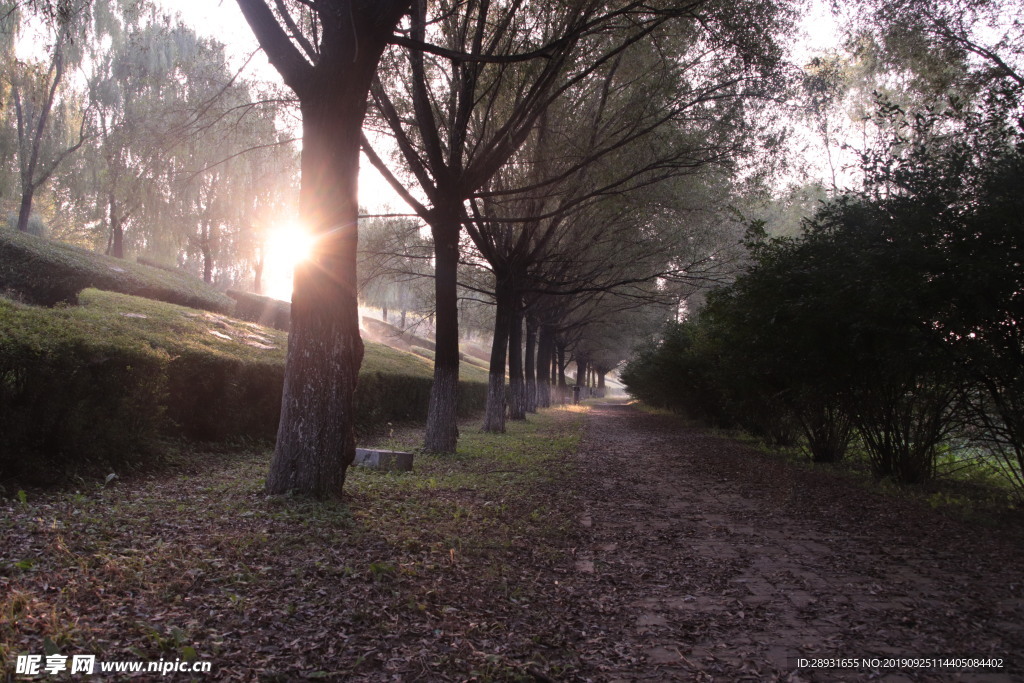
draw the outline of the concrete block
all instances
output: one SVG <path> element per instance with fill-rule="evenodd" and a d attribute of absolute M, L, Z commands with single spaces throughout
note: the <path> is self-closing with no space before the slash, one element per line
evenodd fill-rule
<path fill-rule="evenodd" d="M 357 448 L 354 462 L 353 464 L 383 471 L 411 471 L 413 467 L 413 453 L 386 450 Z"/>

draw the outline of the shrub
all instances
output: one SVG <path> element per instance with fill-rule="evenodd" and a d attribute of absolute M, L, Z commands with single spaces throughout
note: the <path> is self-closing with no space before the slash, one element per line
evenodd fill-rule
<path fill-rule="evenodd" d="M 67 472 L 140 463 L 154 452 L 154 440 L 163 426 L 168 355 L 139 341 L 111 335 L 106 338 L 84 336 L 55 320 L 0 299 L 0 478 L 17 477 L 31 482 L 48 483 L 62 478 Z"/>
<path fill-rule="evenodd" d="M 252 293 L 235 290 L 229 290 L 225 293 L 235 301 L 235 308 L 234 315 L 240 319 L 258 323 L 262 325 L 285 331 L 289 330 L 291 306 L 290 302 L 280 300 Z"/>
<path fill-rule="evenodd" d="M 114 293 L 91 290 L 83 291 L 81 307 L 36 308 L 0 299 L 0 477 L 47 483 L 79 471 L 141 463 L 159 452 L 155 440 L 161 434 L 217 442 L 242 437 L 270 440 L 276 436 L 283 384 L 286 334 L 215 314 Z M 389 422 L 426 420 L 431 382 L 431 365 L 417 356 L 368 343 L 356 395 L 356 423 L 360 432 L 374 431 Z M 459 416 L 468 416 L 484 405 L 487 385 L 477 382 L 460 383 Z"/>
<path fill-rule="evenodd" d="M 91 287 L 144 297 L 210 311 L 229 313 L 234 309 L 234 301 L 201 281 L 184 273 L 172 272 L 98 254 L 73 246 L 10 230 L 0 230 L 0 291 L 6 291 L 29 303 L 50 306 L 60 303 L 76 303 L 80 292 Z"/>

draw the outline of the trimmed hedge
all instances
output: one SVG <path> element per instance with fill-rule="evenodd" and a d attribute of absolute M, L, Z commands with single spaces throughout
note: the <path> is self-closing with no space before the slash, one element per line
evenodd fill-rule
<path fill-rule="evenodd" d="M 0 299 L 0 478 L 13 477 L 39 483 L 50 483 L 63 478 L 66 473 L 102 466 L 119 467 L 137 462 L 152 454 L 154 440 L 163 427 L 166 399 L 168 355 L 140 341 L 113 334 L 104 339 L 85 336 L 60 320 Z"/>
<path fill-rule="evenodd" d="M 26 302 L 46 306 L 62 303 L 77 303 L 79 292 L 91 287 L 149 298 L 199 309 L 230 314 L 234 309 L 234 301 L 200 280 L 185 273 L 169 271 L 95 253 L 70 245 L 11 230 L 0 230 L 0 292 L 5 291 Z"/>
<path fill-rule="evenodd" d="M 219 315 L 110 292 L 85 290 L 79 307 L 36 308 L 0 299 L 0 481 L 11 477 L 38 483 L 50 483 L 72 473 L 142 464 L 158 452 L 157 439 L 160 435 L 181 436 L 196 440 L 220 441 L 238 438 L 274 439 L 280 407 L 287 336 L 281 332 Z M 366 433 L 390 422 L 426 420 L 432 373 L 430 364 L 417 356 L 368 342 L 356 397 L 358 430 Z M 459 416 L 470 415 L 486 402 L 486 385 L 478 382 L 461 382 Z"/>
<path fill-rule="evenodd" d="M 235 317 L 287 332 L 290 325 L 290 316 L 291 306 L 290 302 L 276 299 L 252 293 L 230 289 L 225 293 L 235 301 Z"/>

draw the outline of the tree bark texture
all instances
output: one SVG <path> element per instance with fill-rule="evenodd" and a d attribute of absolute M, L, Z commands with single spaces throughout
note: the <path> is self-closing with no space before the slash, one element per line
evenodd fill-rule
<path fill-rule="evenodd" d="M 550 325 L 541 325 L 538 336 L 537 367 L 537 406 L 543 408 L 551 407 L 551 395 L 552 363 L 554 344 L 554 336 Z"/>
<path fill-rule="evenodd" d="M 490 358 L 488 390 L 483 431 L 501 433 L 505 432 L 505 421 L 506 389 L 505 384 L 507 353 L 509 337 L 512 324 L 514 303 L 514 292 L 505 276 L 498 274 L 495 289 L 496 308 L 493 339 Z"/>
<path fill-rule="evenodd" d="M 359 132 L 365 106 L 365 93 L 360 103 L 329 98 L 302 106 L 303 122 L 302 183 L 299 214 L 317 238 L 313 258 L 296 267 L 290 331 L 280 425 L 275 452 L 266 486 L 268 493 L 277 494 L 293 491 L 322 499 L 340 497 L 347 469 L 355 455 L 353 398 L 364 347 L 359 333 L 356 276 L 357 219 L 358 215 L 357 186 L 360 141 Z"/>
<path fill-rule="evenodd" d="M 424 447 L 427 452 L 440 453 L 455 453 L 458 438 L 457 411 L 459 367 L 457 277 L 459 253 L 458 242 L 461 224 L 458 218 L 458 210 L 453 207 L 431 224 L 435 248 L 435 355 L 434 378 L 430 397 Z"/>
<path fill-rule="evenodd" d="M 526 317 L 526 330 L 524 364 L 525 386 L 525 408 L 527 412 L 537 413 L 537 386 L 536 375 L 537 371 L 536 360 L 537 322 L 530 316 Z"/>
<path fill-rule="evenodd" d="M 566 401 L 568 388 L 565 375 L 566 361 L 565 357 L 566 347 L 565 343 L 560 341 L 555 341 L 555 348 L 556 351 L 555 358 L 557 377 L 557 392 L 558 402 L 564 404 Z"/>
<path fill-rule="evenodd" d="M 509 416 L 511 420 L 526 420 L 525 399 L 525 388 L 523 368 L 522 332 L 523 324 L 523 314 L 518 294 L 516 294 L 509 336 Z"/>

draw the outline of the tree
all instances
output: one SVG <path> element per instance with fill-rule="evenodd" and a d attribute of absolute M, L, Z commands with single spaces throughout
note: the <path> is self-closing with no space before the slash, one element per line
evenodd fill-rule
<path fill-rule="evenodd" d="M 458 370 L 456 294 L 459 233 L 465 223 L 476 218 L 466 215 L 465 206 L 522 146 L 552 103 L 577 90 L 601 93 L 598 84 L 621 55 L 678 20 L 683 38 L 723 52 L 701 66 L 732 72 L 725 83 L 740 90 L 752 80 L 754 72 L 764 74 L 775 45 L 770 37 L 780 20 L 772 3 L 753 2 L 740 11 L 714 2 L 666 3 L 625 3 L 615 6 L 597 2 L 550 4 L 439 3 L 435 12 L 428 14 L 426 2 L 418 5 L 411 24 L 411 43 L 418 45 L 430 35 L 442 47 L 428 59 L 418 50 L 408 51 L 408 62 L 395 60 L 392 71 L 404 77 L 382 80 L 373 90 L 375 106 L 395 137 L 398 152 L 427 203 L 418 202 L 367 143 L 369 158 L 432 228 L 436 252 L 437 352 L 426 448 L 441 452 L 453 452 L 457 439 L 454 411 Z M 674 65 L 685 71 L 685 61 Z"/>
<path fill-rule="evenodd" d="M 357 183 L 361 130 L 366 108 L 366 100 L 382 54 L 410 4 L 409 0 L 321 0 L 311 3 L 277 1 L 272 6 L 263 0 L 236 0 L 272 65 L 297 97 L 302 118 L 300 218 L 317 238 L 312 258 L 296 268 L 289 344 L 279 432 L 266 488 L 271 494 L 293 491 L 321 498 L 340 497 L 347 467 L 354 458 L 353 394 L 363 353 L 359 332 L 356 284 L 356 246 L 358 211 Z"/>
<path fill-rule="evenodd" d="M 48 50 L 48 62 L 18 61 L 10 74 L 11 98 L 16 124 L 21 197 L 17 225 L 18 231 L 27 231 L 35 195 L 64 161 L 84 144 L 88 136 L 87 116 L 77 108 L 73 98 L 65 97 L 67 73 L 81 62 L 88 46 L 93 46 L 92 0 L 73 0 L 55 5 L 48 1 L 41 0 L 27 5 L 34 11 L 47 35 L 43 40 Z"/>
<path fill-rule="evenodd" d="M 413 312 L 419 318 L 426 317 L 433 309 L 432 275 L 430 265 L 433 249 L 428 239 L 421 235 L 419 222 L 413 220 L 376 217 L 360 220 L 359 279 L 360 300 L 366 305 L 381 307 L 386 321 L 388 309 L 399 311 L 398 326 L 404 330 L 409 322 L 408 313 Z"/>

